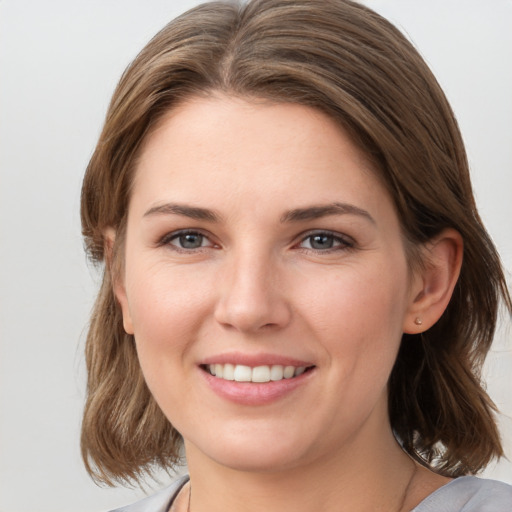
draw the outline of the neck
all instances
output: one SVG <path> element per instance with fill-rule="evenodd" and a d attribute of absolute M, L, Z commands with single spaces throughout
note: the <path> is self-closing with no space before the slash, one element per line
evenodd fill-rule
<path fill-rule="evenodd" d="M 262 511 L 273 512 L 292 510 L 296 512 L 308 512 L 320 510 L 327 512 L 396 512 L 404 510 L 409 489 L 416 473 L 416 464 L 398 447 L 389 427 L 372 443 L 364 436 L 359 436 L 337 453 L 280 471 L 242 471 L 219 464 L 206 457 L 193 446 L 187 444 L 187 456 L 191 480 L 191 512 L 224 512 L 229 509 L 244 512 Z"/>

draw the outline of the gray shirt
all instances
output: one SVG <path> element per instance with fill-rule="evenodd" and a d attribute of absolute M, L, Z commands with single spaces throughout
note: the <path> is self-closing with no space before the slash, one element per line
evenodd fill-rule
<path fill-rule="evenodd" d="M 512 486 L 497 481 L 482 479 L 471 476 L 457 478 L 440 488 L 426 498 L 410 512 L 512 512 Z M 149 497 L 127 506 L 117 509 L 111 512 L 167 512 L 177 494 L 184 484 L 188 481 L 188 477 L 184 477 L 161 491 Z"/>

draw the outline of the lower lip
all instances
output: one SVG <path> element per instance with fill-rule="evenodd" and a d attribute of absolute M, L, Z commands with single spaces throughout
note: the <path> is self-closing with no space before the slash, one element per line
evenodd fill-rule
<path fill-rule="evenodd" d="M 308 381 L 314 372 L 314 368 L 309 370 L 299 376 L 288 379 L 283 379 L 279 381 L 272 381 L 264 383 L 241 382 L 225 380 L 214 376 L 200 368 L 200 370 L 203 376 L 210 388 L 218 395 L 222 398 L 237 404 L 248 405 L 265 405 L 280 400 Z"/>

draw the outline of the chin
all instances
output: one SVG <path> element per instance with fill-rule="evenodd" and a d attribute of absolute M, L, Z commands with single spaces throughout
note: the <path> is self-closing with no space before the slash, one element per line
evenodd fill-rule
<path fill-rule="evenodd" d="M 252 450 L 248 453 L 220 453 L 218 458 L 214 459 L 217 463 L 236 471 L 256 473 L 276 473 L 284 470 L 288 470 L 300 465 L 300 460 L 297 460 L 297 454 L 274 453 L 261 453 L 267 450 L 259 449 L 261 450 Z"/>
<path fill-rule="evenodd" d="M 298 453 L 297 447 L 304 445 L 298 440 L 292 440 L 289 435 L 285 440 L 280 436 L 274 435 L 266 439 L 261 436 L 249 436 L 251 439 L 236 439 L 230 438 L 211 440 L 207 442 L 205 448 L 195 445 L 194 450 L 199 450 L 205 456 L 219 465 L 238 471 L 260 473 L 273 473 L 299 466 L 305 453 Z"/>

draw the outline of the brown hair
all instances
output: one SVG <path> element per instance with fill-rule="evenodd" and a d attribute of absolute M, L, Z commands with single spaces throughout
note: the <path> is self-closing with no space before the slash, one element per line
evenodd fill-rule
<path fill-rule="evenodd" d="M 255 0 L 243 5 L 217 1 L 196 7 L 170 23 L 150 41 L 122 76 L 111 102 L 101 135 L 83 182 L 81 217 L 87 249 L 94 262 L 105 261 L 105 229 L 112 226 L 117 232 L 113 264 L 122 259 L 115 255 L 121 248 L 136 158 L 146 137 L 165 112 L 187 97 L 219 91 L 232 95 L 298 103 L 320 109 L 342 125 L 370 157 L 393 198 L 408 245 L 416 247 L 450 226 L 464 237 L 464 255 L 461 274 L 450 303 L 442 318 L 423 335 L 405 335 L 389 383 L 389 411 L 392 428 L 406 451 L 439 473 L 454 476 L 478 472 L 493 458 L 503 454 L 493 414 L 494 406 L 480 383 L 480 369 L 493 339 L 500 297 L 511 312 L 512 305 L 497 252 L 479 218 L 472 193 L 465 150 L 455 118 L 440 87 L 420 55 L 396 28 L 368 8 L 348 0 Z M 113 269 L 108 263 L 93 313 L 87 340 L 88 393 L 82 429 L 82 452 L 88 471 L 98 480 L 108 483 L 134 480 L 158 466 L 169 467 L 178 460 L 181 439 L 159 409 L 146 387 L 138 362 L 132 337 L 124 332 L 121 313 L 112 289 Z"/>

